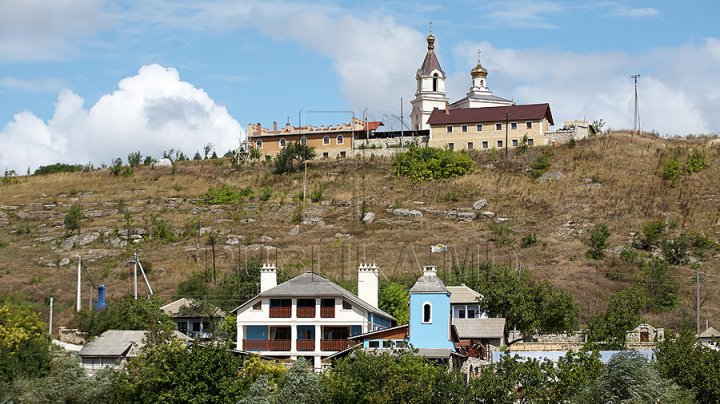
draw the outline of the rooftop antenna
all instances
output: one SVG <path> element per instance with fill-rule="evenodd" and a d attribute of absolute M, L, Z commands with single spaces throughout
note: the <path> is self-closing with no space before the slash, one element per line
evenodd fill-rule
<path fill-rule="evenodd" d="M 631 76 L 634 80 L 634 121 L 633 132 L 640 134 L 641 130 L 640 117 L 639 103 L 638 94 L 638 78 L 640 77 L 639 73 Z"/>

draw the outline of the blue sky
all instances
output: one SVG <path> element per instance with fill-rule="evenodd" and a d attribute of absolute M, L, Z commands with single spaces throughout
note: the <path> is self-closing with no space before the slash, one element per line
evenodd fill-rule
<path fill-rule="evenodd" d="M 522 103 L 550 102 L 557 126 L 567 119 L 604 119 L 611 128 L 632 127 L 632 74 L 639 74 L 642 128 L 663 134 L 714 133 L 720 132 L 720 30 L 715 20 L 720 13 L 718 1 L 671 2 L 641 1 L 527 1 L 389 2 L 169 0 L 121 1 L 81 0 L 0 0 L 0 125 L 0 168 L 21 171 L 57 161 L 100 164 L 135 150 L 158 156 L 162 150 L 178 147 L 190 155 L 210 141 L 220 152 L 236 146 L 248 123 L 297 122 L 325 123 L 347 121 L 351 113 L 385 121 L 387 128 L 399 129 L 400 97 L 407 115 L 415 87 L 414 74 L 424 56 L 428 23 L 431 19 L 440 61 L 448 76 L 447 87 L 451 101 L 463 97 L 470 85 L 469 70 L 475 65 L 477 49 L 482 49 L 482 63 L 490 72 L 488 85 L 495 94 Z"/>

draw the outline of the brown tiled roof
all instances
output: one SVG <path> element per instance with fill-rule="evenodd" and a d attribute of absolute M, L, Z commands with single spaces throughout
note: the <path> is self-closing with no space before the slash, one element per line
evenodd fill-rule
<path fill-rule="evenodd" d="M 440 71 L 443 76 L 446 76 L 440 65 L 436 55 L 432 49 L 429 49 L 423 62 L 420 69 L 420 75 L 430 75 L 434 69 Z"/>
<path fill-rule="evenodd" d="M 493 122 L 502 122 L 506 120 L 506 113 L 509 113 L 509 120 L 512 121 L 547 119 L 550 125 L 554 125 L 549 103 L 542 104 L 534 104 L 476 108 L 463 108 L 449 109 L 447 115 L 443 109 L 434 110 L 428 120 L 429 125 L 455 124 Z"/>

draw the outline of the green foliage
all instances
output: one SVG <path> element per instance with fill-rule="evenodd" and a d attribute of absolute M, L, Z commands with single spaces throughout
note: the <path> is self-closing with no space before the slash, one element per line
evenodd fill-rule
<path fill-rule="evenodd" d="M 673 338 L 666 337 L 664 341 L 659 343 L 656 352 L 656 367 L 662 376 L 672 380 L 680 386 L 691 391 L 697 403 L 715 403 L 720 402 L 720 369 L 717 365 L 720 361 L 720 352 L 697 343 L 693 332 L 688 330 Z"/>
<path fill-rule="evenodd" d="M 152 235 L 154 238 L 163 242 L 173 242 L 177 240 L 177 238 L 171 226 L 161 218 L 155 218 L 153 221 L 153 227 Z"/>
<path fill-rule="evenodd" d="M 235 188 L 226 184 L 218 188 L 211 188 L 205 193 L 204 198 L 206 204 L 235 204 L 243 202 L 247 198 L 253 195 L 252 188 L 248 187 L 237 190 Z"/>
<path fill-rule="evenodd" d="M 0 184 L 5 185 L 17 184 L 19 181 L 17 177 L 17 173 L 13 170 L 5 170 L 4 175 L 0 180 Z"/>
<path fill-rule="evenodd" d="M 644 237 L 643 241 L 645 245 L 650 246 L 656 244 L 664 235 L 665 229 L 665 225 L 664 221 L 660 220 L 652 220 L 645 223 L 643 227 L 642 233 Z"/>
<path fill-rule="evenodd" d="M 323 397 L 322 380 L 320 375 L 315 372 L 308 362 L 301 358 L 293 364 L 287 372 L 284 380 L 276 395 L 275 400 L 278 403 L 315 404 L 320 402 Z"/>
<path fill-rule="evenodd" d="M 311 202 L 316 203 L 320 202 L 322 201 L 324 197 L 324 193 L 327 187 L 325 184 L 321 184 L 313 188 L 310 194 L 310 198 Z"/>
<path fill-rule="evenodd" d="M 653 258 L 643 264 L 642 275 L 644 279 L 645 291 L 649 308 L 655 311 L 661 312 L 668 311 L 676 307 L 678 300 L 678 289 L 676 284 L 669 274 L 668 263 L 657 258 Z"/>
<path fill-rule="evenodd" d="M 685 171 L 692 174 L 703 170 L 709 166 L 709 158 L 707 154 L 700 150 L 694 150 L 688 157 L 685 166 Z"/>
<path fill-rule="evenodd" d="M 282 174 L 295 172 L 299 171 L 302 165 L 305 161 L 310 160 L 316 156 L 315 151 L 311 146 L 302 144 L 295 142 L 287 145 L 277 156 L 275 162 L 275 174 Z"/>
<path fill-rule="evenodd" d="M 123 167 L 122 159 L 118 158 L 116 158 L 112 163 L 110 168 L 111 172 L 114 176 L 119 176 L 122 171 Z"/>
<path fill-rule="evenodd" d="M 72 232 L 76 231 L 80 234 L 80 223 L 84 216 L 82 212 L 82 206 L 78 203 L 74 203 L 69 209 L 64 218 L 64 224 L 65 228 L 68 232 Z"/>
<path fill-rule="evenodd" d="M 522 139 L 519 145 L 518 145 L 515 150 L 517 156 L 522 155 L 528 151 L 529 151 L 531 147 L 528 143 L 528 138 L 527 134 L 525 134 Z"/>
<path fill-rule="evenodd" d="M 146 166 L 150 166 L 155 163 L 157 162 L 157 160 L 150 156 L 146 156 L 144 160 L 143 161 L 143 165 Z"/>
<path fill-rule="evenodd" d="M 662 240 L 660 245 L 663 256 L 670 264 L 677 265 L 685 263 L 687 254 L 687 245 L 685 240 L 682 236 L 678 238 L 674 239 L 667 238 Z"/>
<path fill-rule="evenodd" d="M 411 147 L 408 151 L 399 153 L 393 158 L 392 171 L 394 175 L 409 177 L 414 182 L 443 179 L 449 179 L 463 176 L 474 171 L 476 164 L 468 154 L 464 152 L 454 152 L 450 150 L 428 147 Z"/>
<path fill-rule="evenodd" d="M 140 151 L 136 151 L 138 152 L 133 152 L 129 153 L 127 158 L 128 164 L 131 167 L 139 167 L 141 163 L 142 159 L 142 155 Z"/>
<path fill-rule="evenodd" d="M 620 253 L 620 255 L 621 259 L 627 263 L 632 264 L 638 263 L 637 262 L 639 257 L 638 253 L 633 247 L 625 245 L 622 249 Z"/>
<path fill-rule="evenodd" d="M 530 174 L 533 179 L 536 179 L 549 170 L 550 166 L 550 161 L 548 155 L 542 154 L 534 159 L 529 166 L 530 170 Z"/>
<path fill-rule="evenodd" d="M 578 398 L 579 403 L 640 403 L 644 402 L 671 403 L 689 402 L 691 399 L 690 395 L 675 384 L 662 378 L 658 372 L 646 358 L 636 351 L 624 351 L 613 356 L 596 382 L 587 387 Z"/>
<path fill-rule="evenodd" d="M 591 132 L 594 136 L 594 134 L 598 134 L 602 132 L 602 129 L 605 124 L 604 119 L 599 119 L 601 120 L 594 120 L 590 125 Z"/>
<path fill-rule="evenodd" d="M 54 164 L 45 166 L 41 166 L 34 171 L 33 175 L 43 175 L 64 172 L 74 172 L 83 170 L 81 165 L 72 165 L 60 163 L 56 163 Z"/>
<path fill-rule="evenodd" d="M 380 309 L 385 311 L 390 314 L 398 320 L 398 324 L 406 324 L 409 320 L 409 295 L 405 286 L 399 283 L 391 281 L 383 281 L 380 283 L 378 299 Z"/>
<path fill-rule="evenodd" d="M 506 246 L 510 246 L 514 243 L 514 239 L 515 233 L 511 223 L 507 222 L 492 222 L 489 224 L 489 228 L 492 234 L 491 241 L 494 241 L 498 247 Z"/>
<path fill-rule="evenodd" d="M 598 315 L 591 317 L 588 323 L 588 342 L 598 342 L 605 343 L 604 347 L 607 349 L 623 349 L 625 344 L 626 332 L 635 328 L 641 321 L 640 313 L 642 308 L 646 306 L 646 298 L 643 290 L 637 288 L 633 288 L 616 293 L 609 300 L 607 311 L 603 314 Z"/>
<path fill-rule="evenodd" d="M 209 295 L 210 289 L 208 282 L 206 271 L 198 271 L 191 274 L 189 278 L 179 283 L 176 292 L 173 296 L 174 299 L 187 298 L 198 298 Z"/>
<path fill-rule="evenodd" d="M 537 240 L 536 235 L 533 233 L 529 234 L 528 234 L 522 238 L 521 243 L 521 247 L 524 248 L 528 248 L 536 244 Z"/>
<path fill-rule="evenodd" d="M 677 157 L 674 156 L 664 161 L 663 165 L 662 178 L 670 182 L 671 186 L 674 186 L 675 183 L 680 174 L 681 165 Z"/>
<path fill-rule="evenodd" d="M 595 259 L 595 260 L 600 259 L 604 256 L 603 250 L 608 247 L 608 240 L 610 233 L 607 225 L 603 224 L 597 224 L 589 230 L 589 238 L 588 243 L 591 248 L 587 253 L 588 258 Z"/>
<path fill-rule="evenodd" d="M 323 374 L 324 402 L 343 403 L 433 403 L 433 383 L 441 369 L 421 357 L 414 355 L 410 352 L 404 352 L 392 355 L 385 352 L 378 354 L 371 354 L 358 350 L 347 357 L 337 361 L 335 368 Z"/>
<path fill-rule="evenodd" d="M 577 141 L 573 136 L 568 142 L 568 146 L 570 149 L 574 149 L 577 145 Z"/>
<path fill-rule="evenodd" d="M 272 196 L 273 192 L 272 188 L 268 186 L 267 186 L 262 189 L 260 194 L 258 198 L 262 202 L 266 202 L 270 200 Z"/>
<path fill-rule="evenodd" d="M 89 310 L 81 310 L 76 317 L 79 328 L 90 336 L 96 336 L 109 329 L 130 330 L 145 330 L 152 326 L 160 325 L 164 328 L 173 329 L 175 325 L 171 318 L 160 310 L 162 304 L 157 297 L 135 299 L 129 294 L 116 301 L 109 301 L 107 308 L 101 311 Z"/>
<path fill-rule="evenodd" d="M 3 248 L 7 247 L 8 245 L 8 243 L 4 241 L 0 240 L 0 249 Z"/>
<path fill-rule="evenodd" d="M 28 308 L 12 304 L 3 304 L 0 308 L 0 384 L 10 382 L 19 377 L 35 377 L 44 375 L 48 371 L 50 363 L 50 343 L 47 333 L 47 326 L 40 319 L 37 313 Z"/>

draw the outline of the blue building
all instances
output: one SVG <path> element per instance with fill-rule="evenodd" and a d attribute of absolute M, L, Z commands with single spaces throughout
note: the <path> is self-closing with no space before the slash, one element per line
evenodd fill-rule
<path fill-rule="evenodd" d="M 451 325 L 451 294 L 437 275 L 436 266 L 424 266 L 422 275 L 410 290 L 409 344 L 414 348 L 423 349 L 449 349 L 454 352 L 454 346 Z"/>

